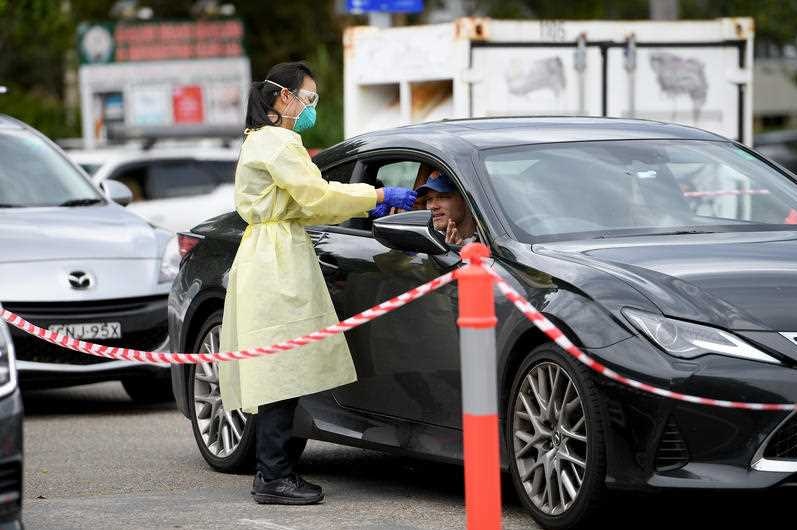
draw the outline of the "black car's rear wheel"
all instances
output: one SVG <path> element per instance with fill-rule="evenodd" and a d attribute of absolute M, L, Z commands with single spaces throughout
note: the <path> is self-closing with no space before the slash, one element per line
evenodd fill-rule
<path fill-rule="evenodd" d="M 196 443 L 204 459 L 215 469 L 225 472 L 231 472 L 252 467 L 254 462 L 255 440 L 255 430 L 254 417 L 239 410 L 229 411 L 225 409 L 221 399 L 217 363 L 200 363 L 189 367 L 188 374 L 188 394 L 189 414 Z M 219 351 L 219 338 L 221 329 L 222 311 L 218 310 L 210 315 L 201 328 L 193 351 L 203 353 L 215 353 Z M 293 438 L 290 449 L 291 458 L 298 460 L 306 444 L 306 439 Z"/>
<path fill-rule="evenodd" d="M 251 416 L 240 411 L 226 411 L 221 400 L 217 363 L 199 363 L 188 368 L 188 394 L 189 414 L 196 443 L 204 459 L 215 469 L 226 472 L 236 471 L 251 466 L 254 457 L 255 437 L 254 421 Z M 219 339 L 221 327 L 222 311 L 218 310 L 209 316 L 198 333 L 196 342 L 192 351 L 203 353 L 215 353 L 219 351 Z"/>
<path fill-rule="evenodd" d="M 584 525 L 597 511 L 605 493 L 605 444 L 599 393 L 586 370 L 554 345 L 543 345 L 534 349 L 519 367 L 512 386 L 508 404 L 506 424 L 511 473 L 518 494 L 535 519 L 546 528 L 572 528 Z"/>

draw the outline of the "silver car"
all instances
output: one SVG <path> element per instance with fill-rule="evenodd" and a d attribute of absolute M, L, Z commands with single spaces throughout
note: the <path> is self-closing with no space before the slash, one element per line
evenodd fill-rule
<path fill-rule="evenodd" d="M 171 232 L 154 227 L 122 206 L 130 201 L 132 192 L 123 184 L 109 180 L 99 190 L 81 169 L 70 161 L 57 146 L 37 131 L 14 119 L 0 114 L 0 297 L 3 307 L 42 327 L 55 330 L 87 341 L 146 350 L 168 349 L 167 296 L 179 263 L 177 240 Z M 133 362 L 108 360 L 61 348 L 13 329 L 12 338 L 16 351 L 19 376 L 22 387 L 64 386 L 119 379 L 134 400 L 155 401 L 171 398 L 168 369 Z"/>

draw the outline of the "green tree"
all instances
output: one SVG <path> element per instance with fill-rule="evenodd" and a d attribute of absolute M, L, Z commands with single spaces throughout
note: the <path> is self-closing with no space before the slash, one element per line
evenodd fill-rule
<path fill-rule="evenodd" d="M 0 111 L 19 118 L 53 135 L 74 134 L 65 124 L 66 114 L 63 105 L 63 82 L 65 51 L 71 47 L 73 35 L 73 26 L 68 12 L 57 8 L 58 4 L 50 0 L 0 0 L 0 73 L 0 83 L 8 87 L 9 93 L 0 96 Z"/>

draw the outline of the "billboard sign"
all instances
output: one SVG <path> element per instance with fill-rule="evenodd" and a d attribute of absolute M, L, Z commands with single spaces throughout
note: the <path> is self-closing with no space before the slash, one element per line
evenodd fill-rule
<path fill-rule="evenodd" d="M 243 128 L 245 101 L 251 80 L 249 61 L 242 49 L 243 29 L 241 21 L 231 19 L 208 21 L 101 22 L 81 25 L 78 42 L 81 64 L 79 73 L 84 144 L 88 149 L 115 140 L 138 137 L 201 136 L 229 136 L 239 134 Z"/>
<path fill-rule="evenodd" d="M 244 56 L 242 21 L 235 19 L 224 20 L 190 21 L 149 21 L 89 22 L 81 24 L 78 29 L 78 50 L 81 64 L 92 64 L 118 62 L 178 60 Z"/>

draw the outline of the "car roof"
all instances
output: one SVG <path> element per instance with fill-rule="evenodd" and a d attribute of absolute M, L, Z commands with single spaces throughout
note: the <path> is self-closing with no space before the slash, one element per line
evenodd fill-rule
<path fill-rule="evenodd" d="M 478 148 L 485 148 L 507 145 L 603 140 L 648 139 L 682 139 L 727 140 L 720 136 L 697 128 L 681 125 L 648 120 L 592 117 L 545 116 L 547 117 L 512 117 L 447 120 L 403 127 L 395 130 L 432 132 L 436 131 L 454 135 Z"/>

